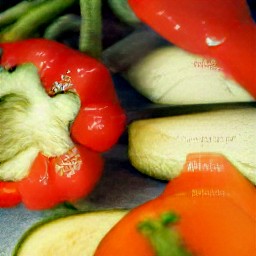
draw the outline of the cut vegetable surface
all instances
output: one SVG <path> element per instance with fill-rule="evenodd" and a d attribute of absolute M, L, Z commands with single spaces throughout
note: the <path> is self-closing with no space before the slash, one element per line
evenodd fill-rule
<path fill-rule="evenodd" d="M 12 256 L 28 256 L 32 255 L 43 256 L 51 256 L 55 255 L 70 256 L 93 256 L 95 250 L 99 242 L 102 238 L 112 227 L 117 222 L 128 212 L 124 210 L 111 210 L 107 211 L 103 211 L 75 214 L 47 221 L 37 224 L 26 232 L 18 243 Z"/>
<path fill-rule="evenodd" d="M 80 105 L 80 101 L 79 97 L 76 93 L 69 91 L 50 96 L 46 92 L 41 83 L 37 68 L 33 64 L 29 63 L 16 67 L 15 71 L 2 70 L 0 74 L 0 122 L 1 126 L 0 135 L 0 176 L 2 187 L 0 197 L 1 207 L 14 206 L 22 200 L 26 207 L 32 210 L 39 210 L 52 207 L 61 202 L 68 201 L 74 201 L 90 193 L 102 175 L 103 167 L 103 160 L 100 154 L 85 147 L 74 143 L 70 136 L 70 127 L 79 111 Z M 18 197 L 17 202 L 13 201 L 13 193 L 10 193 L 10 182 L 13 181 L 12 188 L 16 188 Z"/>
<path fill-rule="evenodd" d="M 167 185 L 163 193 L 163 196 L 170 196 L 174 195 L 185 196 L 190 196 L 194 197 L 199 196 L 213 197 L 218 196 L 226 197 L 256 222 L 256 191 L 255 186 L 238 171 L 223 155 L 214 153 L 192 153 L 187 156 L 184 166 L 179 176 L 171 180 Z"/>
<path fill-rule="evenodd" d="M 0 120 L 1 125 L 0 136 L 0 176 L 1 180 L 19 180 L 27 176 L 29 169 L 38 153 L 41 152 L 48 157 L 54 157 L 62 154 L 69 150 L 74 145 L 69 135 L 69 131 L 68 126 L 74 119 L 78 112 L 80 105 L 79 97 L 75 93 L 60 94 L 52 98 L 48 96 L 41 84 L 36 67 L 31 64 L 26 64 L 19 67 L 11 73 L 3 70 L 0 74 L 0 84 L 1 88 L 0 93 L 0 113 L 1 111 Z"/>
<path fill-rule="evenodd" d="M 153 0 L 149 1 L 143 0 L 128 0 L 129 4 L 139 19 L 146 23 L 162 36 L 174 44 L 188 51 L 208 57 L 216 59 L 218 63 L 223 69 L 227 76 L 232 77 L 256 98 L 256 88 L 255 90 L 256 78 L 255 52 L 256 26 L 248 6 L 246 0 L 216 0 L 209 3 L 208 1 L 188 0 L 173 1 L 165 0 Z"/>
<path fill-rule="evenodd" d="M 40 210 L 52 207 L 61 202 L 67 201 L 72 202 L 89 194 L 93 189 L 101 177 L 103 169 L 103 158 L 97 153 L 79 145 L 77 145 L 64 154 L 50 159 L 40 153 L 33 163 L 28 176 L 18 182 L 19 184 L 19 191 L 22 197 L 22 201 L 28 209 L 36 210 Z"/>
<path fill-rule="evenodd" d="M 240 109 L 234 109 L 213 111 L 202 113 L 193 114 L 137 121 L 131 124 L 129 128 L 129 157 L 133 165 L 139 170 L 144 173 L 157 178 L 169 180 L 179 175 L 185 162 L 187 154 L 197 152 L 206 152 L 221 153 L 246 177 L 256 185 L 256 163 L 255 152 L 256 138 L 255 134 L 256 124 L 256 108 L 242 108 Z"/>
<path fill-rule="evenodd" d="M 102 175 L 103 167 L 103 160 L 100 153 L 109 149 L 115 144 L 125 128 L 126 118 L 124 111 L 120 106 L 110 74 L 107 69 L 100 61 L 60 43 L 53 41 L 40 38 L 1 44 L 1 60 L 2 70 L 0 74 L 0 123 L 1 127 L 0 134 L 0 180 L 7 182 L 11 181 L 18 182 L 18 188 L 23 202 L 30 210 L 39 210 L 48 208 L 64 201 L 75 201 L 90 193 Z"/>
<path fill-rule="evenodd" d="M 204 179 L 200 179 L 201 171 L 191 171 L 190 177 L 184 180 L 184 175 L 179 184 L 179 177 L 176 178 L 178 182 L 169 182 L 166 189 L 160 196 L 133 209 L 116 224 L 107 234 L 100 243 L 96 251 L 95 256 L 110 256 L 117 255 L 128 256 L 132 255 L 141 256 L 193 256 L 230 256 L 237 255 L 249 256 L 254 254 L 256 234 L 255 207 L 250 216 L 244 207 L 248 202 L 248 195 L 251 197 L 251 192 L 248 193 L 248 188 L 252 184 L 244 182 L 245 178 L 241 176 L 236 180 L 236 174 L 231 172 L 223 166 L 225 174 L 228 177 L 219 183 L 204 182 Z M 193 161 L 198 163 L 198 158 L 201 154 L 194 154 L 189 157 L 183 171 Z M 204 160 L 209 159 L 209 155 L 202 155 L 202 164 L 209 164 Z M 205 175 L 210 179 L 212 174 L 206 170 Z M 220 155 L 216 156 L 211 159 L 220 160 Z M 238 193 L 241 193 L 241 198 L 237 200 L 240 197 L 234 196 Z M 212 168 L 216 167 L 217 162 L 213 162 Z M 191 184 L 185 185 L 183 181 Z M 246 188 L 245 192 L 240 190 Z M 254 200 L 255 198 L 255 187 L 254 189 Z M 243 202 L 244 198 L 246 201 L 245 205 Z M 253 203 L 250 208 L 256 205 Z"/>
<path fill-rule="evenodd" d="M 117 255 L 128 256 L 132 255 L 141 256 L 156 256 L 154 255 L 164 256 L 173 254 L 165 254 L 167 251 L 164 246 L 164 241 L 169 242 L 161 239 L 161 219 L 163 222 L 167 212 L 174 212 L 179 218 L 177 224 L 171 225 L 166 224 L 167 228 L 172 232 L 176 232 L 178 244 L 182 244 L 184 249 L 192 254 L 174 254 L 180 256 L 186 255 L 219 256 L 232 256 L 236 254 L 242 256 L 249 256 L 254 254 L 255 250 L 255 222 L 242 212 L 235 206 L 224 198 L 217 197 L 215 198 L 199 197 L 195 198 L 181 197 L 165 197 L 167 198 L 151 201 L 133 210 L 114 226 L 101 242 L 96 252 L 95 256 L 110 256 Z M 149 231 L 158 243 L 159 247 L 154 245 L 150 240 L 139 231 L 139 226 L 143 223 L 149 223 Z M 160 229 L 154 229 L 154 221 L 159 221 Z M 157 255 L 155 249 L 160 247 Z M 160 254 L 161 248 L 164 248 Z M 150 227 L 152 222 L 152 230 Z"/>
<path fill-rule="evenodd" d="M 37 67 L 43 86 L 49 95 L 53 95 L 67 91 L 75 92 L 81 103 L 81 107 L 73 123 L 74 127 L 71 131 L 71 137 L 83 145 L 96 151 L 106 151 L 115 144 L 125 128 L 126 119 L 125 114 L 119 103 L 118 98 L 113 83 L 112 78 L 108 70 L 100 61 L 60 43 L 55 41 L 37 38 L 8 43 L 4 43 L 0 44 L 2 50 L 1 61 L 1 65 L 7 69 L 9 69 L 21 64 L 29 62 L 34 64 Z M 96 140 L 91 140 L 92 136 Z"/>
<path fill-rule="evenodd" d="M 174 46 L 165 46 L 153 51 L 140 60 L 125 73 L 125 77 L 136 90 L 155 103 L 174 104 L 193 104 L 208 103 L 229 102 L 252 101 L 253 97 L 241 86 L 233 80 L 228 78 L 222 71 L 215 59 L 211 58 L 205 58 L 198 55 L 192 54 Z"/>

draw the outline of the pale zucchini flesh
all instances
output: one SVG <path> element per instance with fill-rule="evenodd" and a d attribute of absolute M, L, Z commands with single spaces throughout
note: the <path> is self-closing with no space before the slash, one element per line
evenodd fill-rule
<path fill-rule="evenodd" d="M 125 76 L 136 90 L 155 103 L 170 104 L 193 104 L 230 102 L 253 101 L 253 97 L 247 91 L 231 78 L 226 76 L 220 69 L 215 59 L 207 59 L 201 56 L 189 53 L 175 46 L 166 46 L 157 49 L 151 52 L 132 66 L 125 74 Z"/>
<path fill-rule="evenodd" d="M 126 210 L 110 210 L 106 211 L 101 211 L 89 212 L 85 213 L 75 214 L 45 222 L 37 225 L 26 232 L 17 245 L 13 254 L 13 256 L 86 256 L 93 256 L 97 246 L 101 240 L 105 235 L 127 212 Z"/>
<path fill-rule="evenodd" d="M 140 171 L 146 174 L 159 179 L 168 180 L 178 176 L 182 169 L 187 155 L 191 153 L 210 152 L 222 154 L 246 177 L 254 184 L 256 183 L 256 108 L 246 108 L 242 109 L 223 110 L 194 114 L 152 119 L 136 121 L 129 126 L 129 148 L 128 152 L 130 160 L 133 166 Z"/>

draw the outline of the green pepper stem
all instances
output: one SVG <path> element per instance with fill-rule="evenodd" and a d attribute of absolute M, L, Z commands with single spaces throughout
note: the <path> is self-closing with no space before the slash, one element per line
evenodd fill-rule
<path fill-rule="evenodd" d="M 134 13 L 130 7 L 127 0 L 108 0 L 108 3 L 114 14 L 123 22 L 127 24 L 132 26 L 136 25 L 140 23 L 140 21 Z"/>
<path fill-rule="evenodd" d="M 44 2 L 37 6 L 29 9 L 27 13 L 20 17 L 19 19 L 0 35 L 0 42 L 10 42 L 25 39 L 33 35 L 41 26 L 50 21 L 76 2 L 76 0 L 49 0 Z"/>
<path fill-rule="evenodd" d="M 176 214 L 168 212 L 162 215 L 160 219 L 152 219 L 146 220 L 140 223 L 138 227 L 139 231 L 147 238 L 149 239 L 150 243 L 154 249 L 157 256 L 191 256 L 187 249 L 182 245 L 182 242 L 178 232 L 170 225 L 177 222 L 178 218 Z"/>
<path fill-rule="evenodd" d="M 35 0 L 33 1 L 25 1 L 19 2 L 19 3 L 0 13 L 0 27 L 2 27 L 10 24 L 14 22 L 20 18 L 25 13 L 31 8 L 32 8 L 46 1 L 47 0 Z"/>
<path fill-rule="evenodd" d="M 45 29 L 44 36 L 42 37 L 49 39 L 56 40 L 59 36 L 68 31 L 77 31 L 77 33 L 79 32 L 81 24 L 81 20 L 79 16 L 77 15 L 71 14 L 67 14 L 58 18 L 51 24 Z"/>
<path fill-rule="evenodd" d="M 81 22 L 80 34 L 79 49 L 80 51 L 85 53 L 91 56 L 96 58 L 100 58 L 101 57 L 102 47 L 102 29 L 101 6 L 101 0 L 80 0 Z"/>

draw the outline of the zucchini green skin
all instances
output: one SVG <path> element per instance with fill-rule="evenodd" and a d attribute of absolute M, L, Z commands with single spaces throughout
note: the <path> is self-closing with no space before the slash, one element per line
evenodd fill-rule
<path fill-rule="evenodd" d="M 92 249 L 91 242 L 93 241 L 88 242 L 88 244 L 82 243 L 78 243 L 82 248 L 81 255 L 85 255 L 92 256 L 93 250 L 100 241 L 107 232 L 111 229 L 113 225 L 121 219 L 127 212 L 127 210 L 98 210 L 100 211 L 78 212 L 76 211 L 74 212 L 52 216 L 39 222 L 34 225 L 24 233 L 16 245 L 13 252 L 12 256 L 39 256 L 37 252 L 38 248 L 34 246 L 36 240 L 41 236 L 40 232 L 44 232 L 47 231 L 47 235 L 45 238 L 47 239 L 48 234 L 56 239 L 51 240 L 52 244 L 49 243 L 49 239 L 44 245 L 45 250 L 49 249 L 49 252 L 46 254 L 42 251 L 42 255 L 59 255 L 80 256 L 77 252 L 75 247 L 77 243 L 73 243 L 74 255 L 68 251 L 70 249 L 71 245 L 68 244 L 69 240 L 62 240 L 61 241 L 62 237 L 55 236 L 52 231 L 56 230 L 56 227 L 62 227 L 70 223 L 70 235 L 75 229 L 73 223 L 77 224 L 78 220 L 80 224 L 79 228 L 84 225 L 92 223 L 91 220 L 94 220 L 92 225 L 88 226 L 88 233 L 91 228 L 90 239 L 93 240 L 95 236 L 94 247 Z M 64 247 L 63 251 L 59 252 L 51 247 L 54 246 L 56 249 L 54 243 L 57 240 L 62 242 Z M 45 242 L 41 239 L 38 239 L 38 245 Z M 32 245 L 30 253 L 28 249 L 30 245 Z M 83 238 L 83 232 L 78 236 Z M 68 234 L 65 235 L 72 240 Z M 79 234 L 82 230 L 77 230 Z M 67 254 L 63 254 L 64 250 Z M 65 227 L 63 234 L 65 233 Z"/>

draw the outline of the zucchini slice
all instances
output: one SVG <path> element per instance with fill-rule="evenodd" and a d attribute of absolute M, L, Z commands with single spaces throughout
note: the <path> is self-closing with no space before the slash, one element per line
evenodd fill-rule
<path fill-rule="evenodd" d="M 46 220 L 36 224 L 24 234 L 16 246 L 14 250 L 13 256 L 60 256 L 93 256 L 94 252 L 100 241 L 105 235 L 128 211 L 122 210 L 100 210 L 102 211 L 89 212 L 69 215 L 64 217 L 60 217 L 50 220 Z"/>
<path fill-rule="evenodd" d="M 179 175 L 186 160 L 186 156 L 190 153 L 209 152 L 218 153 L 223 155 L 246 177 L 256 186 L 256 138 L 255 134 L 256 124 L 256 108 L 252 107 L 247 108 L 231 109 L 225 109 L 206 112 L 160 118 L 141 120 L 132 123 L 129 128 L 129 143 L 128 152 L 131 163 L 136 169 L 145 174 L 155 178 L 168 181 Z"/>

